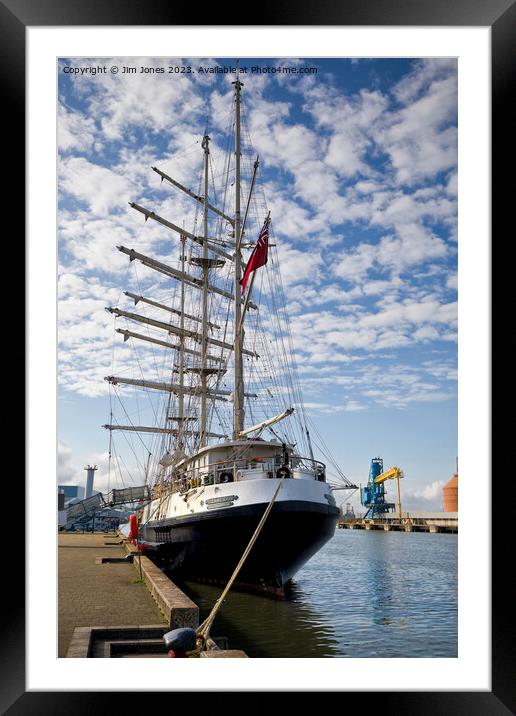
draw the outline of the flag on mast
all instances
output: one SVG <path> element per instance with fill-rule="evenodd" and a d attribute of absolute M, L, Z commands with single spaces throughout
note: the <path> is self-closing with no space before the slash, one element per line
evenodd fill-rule
<path fill-rule="evenodd" d="M 241 279 L 242 295 L 245 291 L 245 289 L 251 273 L 260 267 L 266 264 L 268 259 L 268 242 L 269 236 L 268 232 L 270 221 L 270 217 L 268 216 L 265 221 L 255 246 L 248 262 L 246 268 L 243 278 Z"/>

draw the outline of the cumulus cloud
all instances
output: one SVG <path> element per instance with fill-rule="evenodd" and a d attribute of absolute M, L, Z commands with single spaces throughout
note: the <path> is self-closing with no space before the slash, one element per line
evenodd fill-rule
<path fill-rule="evenodd" d="M 397 93 L 399 99 L 405 103 L 404 107 L 391 115 L 386 126 L 380 129 L 377 140 L 391 159 L 397 182 L 411 184 L 427 179 L 438 172 L 448 170 L 456 165 L 457 157 L 457 129 L 455 124 L 457 108 L 457 78 L 455 68 L 449 68 L 449 74 L 442 76 L 443 67 L 435 62 L 420 64 L 412 79 L 407 81 Z M 424 86 L 427 91 L 420 91 Z"/>
<path fill-rule="evenodd" d="M 121 197 L 131 197 L 131 184 L 126 178 L 109 169 L 93 163 L 82 157 L 70 157 L 61 161 L 59 166 L 60 184 L 62 191 L 85 203 L 92 213 L 98 215 L 104 215 L 115 209 L 119 209 L 121 205 Z"/>
<path fill-rule="evenodd" d="M 72 150 L 76 150 L 80 152 L 87 152 L 91 150 L 95 142 L 95 122 L 91 117 L 87 117 L 80 112 L 67 109 L 61 102 L 58 106 L 58 147 L 61 151 L 68 152 Z"/>
<path fill-rule="evenodd" d="M 445 484 L 445 480 L 437 480 L 420 485 L 409 479 L 405 479 L 403 487 L 403 510 L 442 511 L 442 490 Z"/>
<path fill-rule="evenodd" d="M 203 111 L 203 101 L 195 90 L 195 85 L 184 76 L 178 75 L 171 81 L 166 72 L 153 75 L 153 81 L 145 74 L 138 72 L 136 74 L 100 75 L 91 80 L 90 89 L 96 90 L 88 94 L 89 113 L 100 118 L 100 124 L 104 137 L 108 140 L 121 140 L 124 136 L 124 132 L 134 127 L 144 128 L 156 132 L 165 131 L 174 126 L 176 120 Z M 151 58 L 138 58 L 137 66 L 166 67 L 175 62 Z M 113 64 L 135 66 L 134 58 L 113 58 Z"/>

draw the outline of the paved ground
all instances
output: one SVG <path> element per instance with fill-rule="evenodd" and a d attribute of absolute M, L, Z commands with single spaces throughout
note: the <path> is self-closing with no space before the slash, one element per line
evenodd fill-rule
<path fill-rule="evenodd" d="M 103 543 L 119 539 L 112 534 L 89 534 L 59 533 L 58 593 L 58 656 L 65 658 L 74 628 L 78 626 L 116 626 L 145 625 L 165 623 L 165 619 L 144 584 L 139 582 L 137 569 L 131 564 L 95 564 L 95 557 L 124 557 L 127 553 L 122 545 L 107 546 Z"/>

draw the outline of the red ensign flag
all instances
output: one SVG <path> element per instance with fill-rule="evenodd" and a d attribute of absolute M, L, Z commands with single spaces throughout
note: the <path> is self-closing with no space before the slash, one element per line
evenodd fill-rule
<path fill-rule="evenodd" d="M 270 222 L 270 218 L 267 218 L 260 233 L 259 237 L 248 262 L 246 268 L 243 278 L 241 279 L 242 293 L 244 293 L 251 272 L 266 264 L 268 259 L 268 238 L 269 240 L 268 230 Z"/>

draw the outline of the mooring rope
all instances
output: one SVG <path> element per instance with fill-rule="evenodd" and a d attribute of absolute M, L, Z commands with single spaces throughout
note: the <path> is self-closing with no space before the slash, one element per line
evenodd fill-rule
<path fill-rule="evenodd" d="M 207 638 L 216 615 L 245 561 L 262 529 L 282 486 L 285 476 L 283 476 L 280 480 L 277 488 L 258 525 L 247 547 L 222 593 L 215 603 L 208 617 L 198 628 L 196 632 L 198 637 L 200 637 L 205 641 Z"/>

